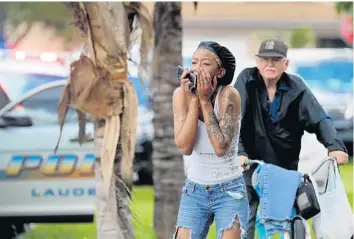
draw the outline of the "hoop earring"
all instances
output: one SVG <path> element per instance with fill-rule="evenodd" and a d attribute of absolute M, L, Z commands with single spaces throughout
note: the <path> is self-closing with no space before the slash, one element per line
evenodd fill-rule
<path fill-rule="evenodd" d="M 226 73 L 225 69 L 224 71 L 223 69 L 218 75 L 217 77 L 220 79 L 224 77 Z"/>

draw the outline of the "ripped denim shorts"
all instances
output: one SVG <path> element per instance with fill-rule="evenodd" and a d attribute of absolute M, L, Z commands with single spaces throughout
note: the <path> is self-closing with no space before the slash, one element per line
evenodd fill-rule
<path fill-rule="evenodd" d="M 217 238 L 221 239 L 224 230 L 232 229 L 234 227 L 240 225 L 241 229 L 241 238 L 244 239 L 246 238 L 247 225 L 249 217 L 249 207 L 246 188 L 243 176 L 237 178 L 220 184 L 210 185 L 207 186 L 198 184 L 186 179 L 185 183 L 182 189 L 182 193 L 178 215 L 176 231 L 180 228 L 190 229 L 190 239 L 205 239 L 208 233 L 210 226 L 215 219 L 217 234 Z M 173 238 L 177 237 L 175 234 Z"/>

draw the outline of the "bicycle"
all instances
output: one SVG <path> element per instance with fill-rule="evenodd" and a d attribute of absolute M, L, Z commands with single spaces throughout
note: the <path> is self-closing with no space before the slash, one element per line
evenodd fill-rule
<path fill-rule="evenodd" d="M 305 226 L 304 220 L 301 216 L 297 214 L 296 209 L 294 204 L 294 206 L 292 212 L 290 221 L 292 222 L 291 226 L 290 231 L 289 233 L 285 232 L 280 233 L 281 237 L 281 239 L 310 239 L 311 237 L 309 233 L 308 234 L 309 230 L 308 225 Z M 250 159 L 245 162 L 245 165 L 250 165 L 257 164 L 257 166 L 254 171 L 252 177 L 252 184 L 255 190 L 259 197 L 260 199 L 262 195 L 260 193 L 259 189 L 255 187 L 255 180 L 256 182 L 255 176 L 261 169 L 261 167 L 265 164 L 263 161 L 259 160 L 250 160 Z M 259 208 L 258 208 L 256 216 L 256 226 L 258 237 L 258 239 L 267 239 L 272 238 L 271 236 L 267 236 L 266 231 L 264 225 L 261 221 Z M 296 238 L 293 236 L 295 231 L 296 231 Z"/>

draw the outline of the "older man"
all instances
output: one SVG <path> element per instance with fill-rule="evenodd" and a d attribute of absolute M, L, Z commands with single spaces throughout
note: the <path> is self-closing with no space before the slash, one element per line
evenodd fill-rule
<path fill-rule="evenodd" d="M 282 41 L 271 39 L 261 43 L 257 57 L 257 67 L 244 69 L 238 76 L 235 86 L 241 95 L 242 107 L 242 123 L 240 139 L 239 153 L 242 164 L 248 159 L 260 159 L 287 169 L 297 170 L 299 161 L 299 155 L 301 147 L 301 139 L 305 129 L 308 133 L 315 133 L 319 141 L 327 148 L 329 156 L 335 157 L 340 165 L 348 161 L 347 151 L 343 143 L 337 136 L 331 121 L 310 90 L 298 76 L 285 73 L 289 63 L 287 56 L 288 46 Z M 251 175 L 255 167 L 250 167 L 245 173 L 250 209 L 250 218 L 247 238 L 254 238 L 254 233 L 256 213 L 259 202 L 259 198 L 251 185 Z"/>

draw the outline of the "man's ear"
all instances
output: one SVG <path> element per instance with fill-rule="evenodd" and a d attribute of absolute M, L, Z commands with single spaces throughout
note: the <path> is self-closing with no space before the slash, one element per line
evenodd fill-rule
<path fill-rule="evenodd" d="M 220 79 L 220 78 L 224 77 L 224 76 L 226 72 L 225 68 L 221 68 L 218 73 L 217 77 Z"/>
<path fill-rule="evenodd" d="M 287 70 L 289 64 L 289 60 L 287 59 L 286 58 L 285 67 L 284 71 Z"/>

